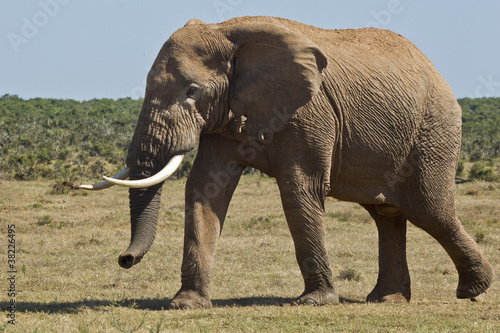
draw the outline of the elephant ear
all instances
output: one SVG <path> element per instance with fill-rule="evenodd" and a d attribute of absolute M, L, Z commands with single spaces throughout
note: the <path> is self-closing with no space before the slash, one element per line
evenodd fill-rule
<path fill-rule="evenodd" d="M 231 110 L 236 116 L 246 116 L 245 126 L 248 135 L 263 141 L 270 135 L 279 130 L 290 120 L 298 108 L 308 103 L 315 94 L 319 91 L 322 80 L 322 70 L 327 66 L 327 59 L 323 52 L 309 39 L 301 34 L 276 24 L 248 23 L 228 27 L 227 35 L 229 40 L 236 46 L 234 58 L 232 93 L 229 104 Z"/>

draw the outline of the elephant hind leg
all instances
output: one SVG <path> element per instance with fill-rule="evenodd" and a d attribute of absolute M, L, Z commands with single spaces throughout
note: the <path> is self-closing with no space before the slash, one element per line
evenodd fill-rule
<path fill-rule="evenodd" d="M 397 303 L 410 301 L 411 296 L 410 279 L 406 258 L 406 218 L 401 215 L 391 214 L 384 214 L 385 211 L 380 209 L 377 205 L 363 205 L 374 219 L 378 230 L 379 238 L 379 273 L 376 285 L 371 293 L 367 297 L 367 302 L 392 302 Z"/>
<path fill-rule="evenodd" d="M 458 218 L 454 215 L 428 215 L 420 214 L 417 216 L 413 216 L 409 218 L 412 223 L 424 230 L 437 240 L 446 251 L 451 258 L 459 274 L 459 280 L 456 292 L 457 298 L 472 298 L 479 295 L 488 289 L 491 284 L 494 275 L 493 268 L 484 256 L 480 248 L 474 240 L 470 237 L 461 224 Z"/>
<path fill-rule="evenodd" d="M 400 208 L 411 223 L 427 232 L 440 243 L 452 260 L 459 274 L 459 282 L 456 292 L 457 298 L 474 298 L 488 289 L 493 279 L 494 274 L 493 269 L 484 256 L 479 246 L 466 232 L 457 216 L 454 201 L 454 171 L 447 174 L 436 170 L 416 169 L 414 174 L 407 181 L 403 203 Z M 446 170 L 445 165 L 438 166 L 442 170 Z"/>

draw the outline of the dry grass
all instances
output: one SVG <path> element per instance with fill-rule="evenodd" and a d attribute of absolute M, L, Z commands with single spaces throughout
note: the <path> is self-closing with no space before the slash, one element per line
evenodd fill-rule
<path fill-rule="evenodd" d="M 500 332 L 500 290 L 496 282 L 479 303 L 454 298 L 458 276 L 451 261 L 444 251 L 430 236 L 410 225 L 408 231 L 408 259 L 412 281 L 413 300 L 408 304 L 367 304 L 363 301 L 377 280 L 377 235 L 375 226 L 370 217 L 359 205 L 328 199 L 326 211 L 329 253 L 341 301 L 341 305 L 321 307 L 282 307 L 277 305 L 301 294 L 303 286 L 274 180 L 254 176 L 247 176 L 242 179 L 231 204 L 217 255 L 211 290 L 214 306 L 211 310 L 162 311 L 180 286 L 180 269 L 182 257 L 184 181 L 170 182 L 165 186 L 157 238 L 151 250 L 139 265 L 125 271 L 117 265 L 117 255 L 129 245 L 128 191 L 117 187 L 98 193 L 71 192 L 63 195 L 49 195 L 50 183 L 2 181 L 0 189 L 0 216 L 2 235 L 0 242 L 3 266 L 1 308 L 6 308 L 5 280 L 7 249 L 6 224 L 16 224 L 17 258 L 17 308 L 16 326 L 0 326 L 0 330 L 23 332 L 172 332 L 196 331 L 245 332 L 278 331 L 297 332 L 362 331 L 479 331 Z M 458 185 L 457 204 L 460 216 L 468 232 L 478 240 L 498 273 L 500 269 L 500 185 L 484 183 Z M 466 195 L 477 190 L 477 195 Z"/>

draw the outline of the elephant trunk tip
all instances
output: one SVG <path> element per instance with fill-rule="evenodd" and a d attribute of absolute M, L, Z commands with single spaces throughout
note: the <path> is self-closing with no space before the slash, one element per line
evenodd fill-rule
<path fill-rule="evenodd" d="M 134 265 L 138 263 L 141 259 L 142 258 L 137 257 L 130 253 L 129 253 L 126 252 L 119 255 L 118 262 L 120 266 L 121 267 L 127 269 L 131 268 Z"/>

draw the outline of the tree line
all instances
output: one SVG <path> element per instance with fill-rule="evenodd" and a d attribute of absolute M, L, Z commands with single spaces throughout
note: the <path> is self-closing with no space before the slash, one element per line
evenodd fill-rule
<path fill-rule="evenodd" d="M 27 180 L 45 179 L 68 180 L 99 179 L 101 175 L 114 173 L 123 167 L 128 148 L 142 104 L 142 99 L 136 100 L 125 98 L 116 100 L 108 99 L 96 99 L 85 101 L 40 98 L 22 99 L 15 95 L 2 95 L 0 99 L 0 178 L 6 179 Z M 474 163 L 469 172 L 473 178 L 488 180 L 499 180 L 498 168 L 494 162 L 500 156 L 500 98 L 464 98 L 458 100 L 463 112 L 462 149 L 458 172 L 463 173 L 464 163 Z M 177 177 L 185 177 L 189 171 L 195 153 L 190 153 L 177 173 Z"/>

